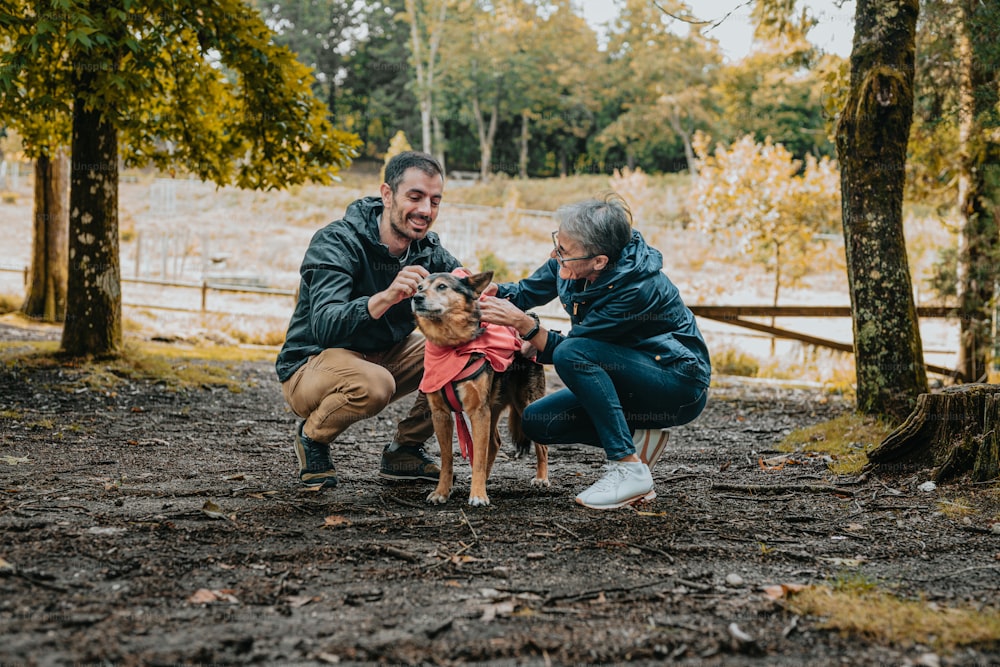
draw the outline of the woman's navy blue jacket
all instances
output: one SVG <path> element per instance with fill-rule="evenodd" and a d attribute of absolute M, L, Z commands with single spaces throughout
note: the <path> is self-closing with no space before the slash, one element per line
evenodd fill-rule
<path fill-rule="evenodd" d="M 546 304 L 557 296 L 570 317 L 572 325 L 568 334 L 550 330 L 544 350 L 539 351 L 538 362 L 551 363 L 555 348 L 568 337 L 581 337 L 609 342 L 648 353 L 663 366 L 680 364 L 678 371 L 707 387 L 710 381 L 711 365 L 708 350 L 693 314 L 683 302 L 676 287 L 663 272 L 662 253 L 647 244 L 639 232 L 633 229 L 631 239 L 616 264 L 605 269 L 593 283 L 582 280 L 564 280 L 559 277 L 559 263 L 551 258 L 530 276 L 516 283 L 500 284 L 497 296 L 508 299 L 523 310 Z"/>

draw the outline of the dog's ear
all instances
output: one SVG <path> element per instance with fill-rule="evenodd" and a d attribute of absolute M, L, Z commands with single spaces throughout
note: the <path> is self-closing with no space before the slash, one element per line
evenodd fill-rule
<path fill-rule="evenodd" d="M 472 275 L 464 279 L 477 297 L 483 292 L 487 286 L 491 283 L 494 274 L 493 270 Z"/>

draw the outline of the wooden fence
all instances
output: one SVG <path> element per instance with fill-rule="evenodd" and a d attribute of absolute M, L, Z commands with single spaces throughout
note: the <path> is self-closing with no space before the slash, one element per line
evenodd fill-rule
<path fill-rule="evenodd" d="M 695 305 L 689 307 L 695 316 L 766 334 L 775 338 L 796 340 L 809 345 L 853 353 L 853 344 L 830 340 L 803 333 L 776 327 L 746 318 L 852 318 L 852 312 L 850 306 L 753 306 Z M 199 281 L 185 281 L 131 278 L 122 278 L 123 283 L 145 284 L 166 287 L 201 290 L 201 312 L 208 312 L 207 303 L 209 292 L 258 294 L 268 296 L 295 297 L 296 290 L 243 285 L 233 285 L 206 279 Z M 918 318 L 955 318 L 955 308 L 944 306 L 917 306 Z M 957 371 L 931 364 L 924 364 L 929 372 L 955 378 Z M 0 265 L 0 271 L 23 273 L 25 286 L 29 278 L 29 268 Z M 163 305 L 141 304 L 124 304 L 143 308 L 173 310 L 191 310 Z M 546 313 L 546 319 L 569 321 L 567 317 L 554 311 Z"/>

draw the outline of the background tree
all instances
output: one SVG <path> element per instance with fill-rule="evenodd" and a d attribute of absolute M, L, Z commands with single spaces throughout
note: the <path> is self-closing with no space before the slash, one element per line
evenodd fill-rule
<path fill-rule="evenodd" d="M 753 48 L 748 56 L 723 68 L 712 96 L 721 108 L 718 132 L 720 137 L 733 139 L 749 132 L 758 143 L 770 137 L 773 142 L 783 145 L 798 160 L 809 154 L 817 156 L 834 154 L 834 146 L 827 136 L 823 108 L 823 88 L 820 73 L 832 66 L 835 56 L 820 56 L 817 50 L 807 39 L 807 34 L 817 23 L 805 10 L 797 11 L 795 2 L 766 0 L 754 4 L 753 17 L 755 24 Z"/>
<path fill-rule="evenodd" d="M 70 354 L 116 355 L 121 349 L 121 304 L 118 241 L 118 161 L 123 156 L 127 164 L 184 165 L 200 178 L 251 188 L 278 188 L 312 179 L 328 183 L 335 171 L 349 162 L 357 139 L 331 128 L 325 108 L 311 93 L 309 72 L 287 49 L 273 44 L 272 35 L 255 9 L 234 0 L 214 4 L 151 2 L 141 6 L 112 6 L 104 2 L 42 5 L 5 0 L 0 6 L 0 26 L 11 47 L 0 54 L 0 108 L 4 114 L 23 119 L 51 111 L 72 115 L 72 148 L 68 304 L 61 349 Z M 44 66 L 70 84 L 53 95 L 39 95 L 30 89 L 31 68 Z M 119 134 L 126 139 L 119 154 Z"/>
<path fill-rule="evenodd" d="M 691 144 L 695 131 L 711 129 L 715 117 L 711 87 L 722 61 L 716 43 L 703 37 L 697 25 L 690 25 L 690 35 L 684 36 L 672 29 L 672 15 L 689 15 L 687 5 L 678 1 L 657 4 L 638 0 L 627 0 L 614 26 L 608 48 L 619 72 L 613 89 L 621 110 L 612 122 L 601 130 L 598 141 L 608 151 L 617 146 L 623 148 L 629 167 L 635 166 L 637 153 L 655 154 L 654 142 L 674 146 L 667 164 L 654 165 L 668 171 L 680 171 L 683 164 L 690 173 L 695 173 L 695 155 Z"/>
<path fill-rule="evenodd" d="M 47 113 L 31 115 L 10 115 L 5 119 L 20 133 L 26 156 L 34 158 L 34 181 L 32 249 L 26 296 L 21 309 L 27 316 L 51 322 L 63 322 L 66 312 L 68 269 L 68 208 L 69 168 L 67 147 L 70 139 L 69 116 L 50 108 Z M 22 70 L 22 81 L 28 94 L 38 96 L 53 96 L 68 88 L 65 76 L 60 76 L 58 68 L 41 66 Z M 11 36 L 1 37 L 4 50 L 11 48 Z"/>
<path fill-rule="evenodd" d="M 902 211 L 908 136 L 912 118 L 916 20 L 918 13 L 918 0 L 858 0 L 851 63 L 850 91 L 837 127 L 836 142 L 841 169 L 842 215 L 853 314 L 858 410 L 898 421 L 908 414 L 920 393 L 927 391 L 927 380 L 903 234 Z"/>
<path fill-rule="evenodd" d="M 758 145 L 749 135 L 727 149 L 719 145 L 713 154 L 708 154 L 707 140 L 703 137 L 695 144 L 699 154 L 698 174 L 691 191 L 692 218 L 699 227 L 709 233 L 735 239 L 737 251 L 752 257 L 774 275 L 772 305 L 777 306 L 782 286 L 795 286 L 808 271 L 819 245 L 814 239 L 815 234 L 832 231 L 837 221 L 840 203 L 838 183 L 839 173 L 834 163 L 825 157 L 818 161 L 809 154 L 804 162 L 793 159 L 789 151 L 768 141 Z"/>
<path fill-rule="evenodd" d="M 435 155 L 444 166 L 443 136 L 440 126 L 440 120 L 435 109 L 435 96 L 439 66 L 439 52 L 448 14 L 449 0 L 405 0 L 406 17 L 410 27 L 410 38 L 411 60 L 415 75 L 415 90 L 420 110 L 421 126 L 421 150 Z"/>
<path fill-rule="evenodd" d="M 35 159 L 34 173 L 35 177 L 33 213 L 34 218 L 31 261 L 26 297 L 21 309 L 27 316 L 50 322 L 61 322 L 65 319 L 67 303 L 68 263 L 68 219 L 69 163 L 68 152 L 63 146 L 40 151 Z"/>

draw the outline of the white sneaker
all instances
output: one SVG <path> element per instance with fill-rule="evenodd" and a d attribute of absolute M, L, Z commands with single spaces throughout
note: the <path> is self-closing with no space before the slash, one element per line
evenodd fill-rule
<path fill-rule="evenodd" d="M 610 461 L 606 466 L 605 474 L 598 481 L 578 495 L 574 500 L 579 504 L 592 509 L 615 509 L 632 503 L 649 501 L 656 497 L 653 480 L 648 466 L 641 462 L 630 462 Z"/>
<path fill-rule="evenodd" d="M 640 459 L 652 470 L 665 449 L 669 439 L 669 431 L 665 428 L 659 429 L 637 429 L 633 437 L 633 444 Z"/>

